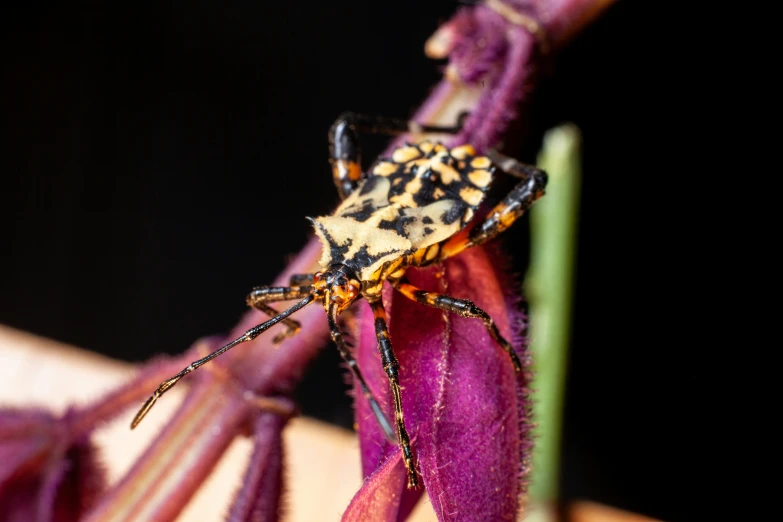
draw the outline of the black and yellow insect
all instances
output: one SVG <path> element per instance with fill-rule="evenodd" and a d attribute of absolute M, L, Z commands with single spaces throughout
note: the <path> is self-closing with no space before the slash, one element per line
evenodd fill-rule
<path fill-rule="evenodd" d="M 133 419 L 132 429 L 140 422 L 161 395 L 170 389 L 184 376 L 238 344 L 249 341 L 281 321 L 289 328 L 274 339 L 276 343 L 300 330 L 299 323 L 287 317 L 314 301 L 320 301 L 326 311 L 332 339 L 355 376 L 387 436 L 395 440 L 390 424 L 370 392 L 338 326 L 338 316 L 357 299 L 364 298 L 372 308 L 379 351 L 394 401 L 396 433 L 408 475 L 408 488 L 418 485 L 409 438 L 404 421 L 399 380 L 399 368 L 389 336 L 381 294 L 383 283 L 387 281 L 404 296 L 423 304 L 481 320 L 494 340 L 508 353 L 517 372 L 522 367 L 510 343 L 501 336 L 491 317 L 469 301 L 422 290 L 409 283 L 405 276 L 406 269 L 438 263 L 466 249 L 486 242 L 505 230 L 543 195 L 547 179 L 546 172 L 491 151 L 479 156 L 471 145 L 463 145 L 450 149 L 437 142 L 425 141 L 396 148 L 390 158 L 381 158 L 366 173 L 360 166 L 359 132 L 380 133 L 392 135 L 407 133 L 457 133 L 461 125 L 446 127 L 422 125 L 412 122 L 345 113 L 330 128 L 329 137 L 332 171 L 342 202 L 333 214 L 310 219 L 323 246 L 320 272 L 293 276 L 288 287 L 256 287 L 247 297 L 247 304 L 273 317 L 211 354 L 193 363 L 176 375 L 160 384 Z M 493 180 L 496 169 L 521 179 L 514 189 L 474 227 L 473 218 Z M 280 313 L 266 303 L 297 299 L 298 303 Z"/>

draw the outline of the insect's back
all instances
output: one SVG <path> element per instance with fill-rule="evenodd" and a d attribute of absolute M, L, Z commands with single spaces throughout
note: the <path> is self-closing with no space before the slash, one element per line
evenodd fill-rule
<path fill-rule="evenodd" d="M 448 238 L 464 227 L 472 218 L 492 181 L 493 169 L 488 158 L 475 155 L 473 147 L 466 145 L 449 150 L 443 145 L 427 141 L 414 145 L 406 145 L 395 150 L 391 157 L 376 163 L 363 184 L 347 197 L 332 215 L 320 217 L 314 220 L 316 231 L 325 248 L 319 264 L 325 268 L 334 263 L 342 263 L 352 269 L 360 279 L 366 280 L 385 263 Z"/>

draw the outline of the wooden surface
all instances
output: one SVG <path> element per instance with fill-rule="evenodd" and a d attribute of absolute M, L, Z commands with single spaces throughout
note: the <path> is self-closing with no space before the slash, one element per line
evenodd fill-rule
<path fill-rule="evenodd" d="M 133 369 L 131 365 L 0 325 L 0 406 L 41 406 L 60 413 L 68 406 L 92 400 L 129 379 Z M 361 484 L 358 442 L 351 432 L 303 417 L 291 420 L 284 433 L 288 487 L 285 522 L 338 521 L 343 511 Z M 112 483 L 120 478 L 165 422 L 167 415 L 175 410 L 186 391 L 184 387 L 173 389 L 157 407 L 155 413 L 134 431 L 127 429 L 136 407 L 131 408 L 117 419 L 96 431 L 95 440 L 99 446 Z M 233 493 L 237 488 L 251 449 L 250 441 L 242 436 L 232 444 L 216 468 L 177 520 L 181 522 L 221 520 Z M 577 522 L 599 521 L 614 522 L 652 522 L 649 519 L 590 503 L 579 503 L 574 506 L 572 521 Z M 436 517 L 426 497 L 418 506 L 411 518 L 411 522 L 437 522 Z M 539 508 L 531 511 L 525 519 L 531 522 L 549 520 L 546 511 Z"/>

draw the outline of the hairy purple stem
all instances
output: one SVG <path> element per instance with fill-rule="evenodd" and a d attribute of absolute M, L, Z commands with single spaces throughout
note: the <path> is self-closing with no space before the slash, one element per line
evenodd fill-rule
<path fill-rule="evenodd" d="M 254 450 L 242 481 L 242 485 L 233 502 L 227 522 L 246 522 L 276 520 L 280 511 L 280 498 L 283 487 L 282 473 L 283 469 L 283 449 L 281 432 L 287 419 L 279 415 L 264 413 L 259 415 L 254 428 Z"/>

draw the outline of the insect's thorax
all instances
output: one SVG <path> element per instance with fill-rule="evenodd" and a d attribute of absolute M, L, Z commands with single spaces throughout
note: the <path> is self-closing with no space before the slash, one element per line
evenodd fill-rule
<path fill-rule="evenodd" d="M 438 144 L 425 142 L 398 148 L 389 159 L 378 162 L 363 183 L 343 201 L 333 214 L 313 220 L 316 232 L 324 247 L 320 265 L 325 268 L 338 262 L 348 267 L 363 281 L 370 279 L 383 267 L 404 256 L 451 237 L 468 223 L 481 202 L 492 179 L 492 170 L 488 158 L 474 156 L 472 147 L 464 146 L 450 150 Z"/>

